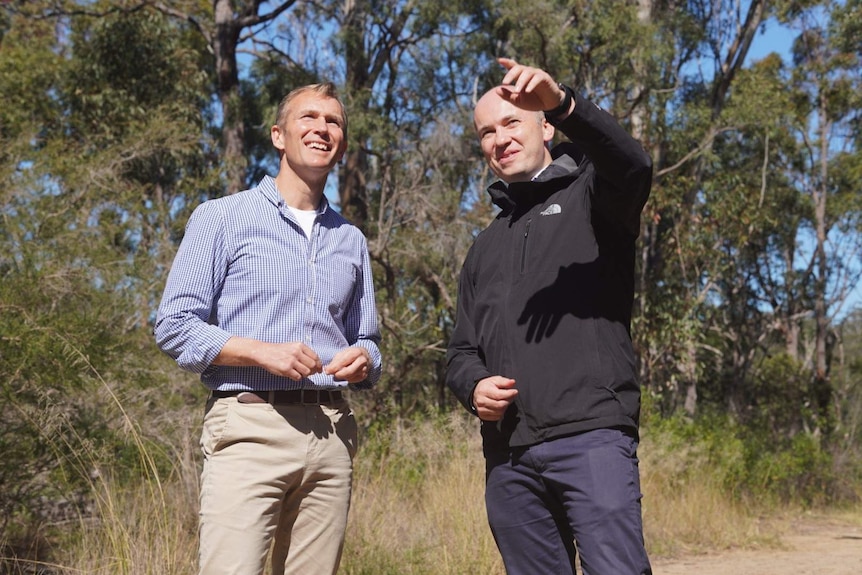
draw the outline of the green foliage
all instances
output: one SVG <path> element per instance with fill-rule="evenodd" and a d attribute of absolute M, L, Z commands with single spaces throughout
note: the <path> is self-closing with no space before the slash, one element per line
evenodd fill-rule
<path fill-rule="evenodd" d="M 95 478 L 111 476 L 126 480 L 170 469 L 171 452 L 159 444 L 162 438 L 142 439 L 136 425 L 123 410 L 120 398 L 136 404 L 144 390 L 156 390 L 158 356 L 149 334 L 141 346 L 156 292 L 164 280 L 158 268 L 175 249 L 170 237 L 173 216 L 183 216 L 187 204 L 197 205 L 208 178 L 200 111 L 206 101 L 206 76 L 199 73 L 194 47 L 162 21 L 141 15 L 100 19 L 93 29 L 73 18 L 71 31 L 50 21 L 4 12 L 13 24 L 0 47 L 0 93 L 10 105 L 0 109 L 0 254 L 0 442 L 4 455 L 0 479 L 7 488 L 0 496 L 0 527 L 6 544 L 23 543 L 40 524 L 91 514 Z M 141 459 L 143 443 L 154 453 L 152 460 Z M 171 397 L 172 392 L 153 399 L 155 404 Z M 162 404 L 153 416 L 170 413 Z"/>
<path fill-rule="evenodd" d="M 846 485 L 857 484 L 862 478 L 858 476 L 839 478 L 835 470 L 835 459 L 829 451 L 823 448 L 819 439 L 809 433 L 800 433 L 789 439 L 778 439 L 765 433 L 760 428 L 743 426 L 722 415 L 706 415 L 691 421 L 681 417 L 651 419 L 644 431 L 652 446 L 661 446 L 662 450 L 675 456 L 661 461 L 662 471 L 681 485 L 708 473 L 710 480 L 719 482 L 737 501 L 755 503 L 768 508 L 789 505 L 804 507 L 815 507 L 840 502 L 847 496 Z M 851 468 L 846 468 L 843 473 L 851 472 Z"/>
<path fill-rule="evenodd" d="M 657 56 L 662 48 L 658 33 L 646 21 L 639 21 L 635 5 L 609 1 L 588 2 L 578 1 L 536 1 L 530 2 L 504 2 L 498 7 L 499 15 L 496 21 L 497 33 L 505 38 L 504 49 L 499 53 L 545 69 L 561 80 L 580 87 L 587 96 L 598 102 L 617 104 L 622 100 L 621 113 L 627 108 L 626 96 L 641 87 L 649 72 L 659 60 Z"/>
<path fill-rule="evenodd" d="M 53 121 L 59 112 L 55 102 L 49 97 L 49 89 L 58 82 L 58 77 L 64 67 L 64 62 L 57 58 L 51 38 L 52 31 L 49 22 L 31 21 L 19 18 L 10 18 L 10 27 L 0 42 L 3 57 L 0 60 L 0 96 L 4 104 L 0 113 L 0 137 L 5 141 L 13 141 L 18 136 L 32 137 L 41 128 L 41 124 Z M 0 148 L 3 159 L 11 150 L 5 145 Z"/>
<path fill-rule="evenodd" d="M 751 383 L 744 391 L 746 410 L 742 417 L 749 427 L 770 442 L 780 441 L 784 438 L 796 436 L 800 432 L 819 428 L 810 385 L 811 378 L 797 361 L 785 354 L 777 354 L 766 358 L 755 369 Z"/>
<path fill-rule="evenodd" d="M 821 441 L 809 434 L 799 434 L 790 439 L 777 443 L 766 436 L 754 432 L 746 434 L 747 454 L 747 468 L 743 485 L 749 497 L 762 501 L 769 499 L 779 504 L 788 503 L 805 507 L 821 506 L 839 501 L 842 494 L 838 489 L 839 485 L 835 475 L 832 456 L 821 447 Z"/>
<path fill-rule="evenodd" d="M 746 473 L 745 466 L 746 446 L 736 432 L 734 424 L 723 416 L 703 417 L 693 422 L 680 416 L 651 420 L 649 425 L 644 427 L 643 435 L 649 436 L 651 444 L 661 447 L 665 451 L 676 456 L 662 465 L 673 465 L 670 471 L 663 469 L 673 480 L 681 484 L 699 476 L 708 470 L 709 477 L 725 487 L 729 492 L 739 496 Z"/>
<path fill-rule="evenodd" d="M 4 447 L 3 483 L 17 487 L 0 495 L 1 525 L 22 514 L 26 516 L 50 513 L 45 507 L 58 497 L 69 498 L 85 485 L 86 475 L 74 458 L 79 449 L 104 450 L 110 452 L 122 442 L 114 433 L 103 409 L 106 402 L 99 388 L 99 371 L 109 371 L 111 362 L 122 353 L 123 342 L 112 333 L 117 318 L 106 295 L 88 288 L 86 274 L 76 274 L 74 270 L 51 269 L 39 274 L 19 274 L 7 272 L 0 283 L 0 330 L 3 347 L 0 362 L 3 428 L 0 432 L 0 442 Z"/>
<path fill-rule="evenodd" d="M 449 416 L 435 410 L 423 414 L 417 413 L 409 418 L 390 417 L 386 418 L 376 418 L 371 414 L 364 413 L 358 410 L 367 424 L 362 435 L 361 451 L 362 455 L 358 460 L 358 473 L 382 474 L 390 485 L 399 490 L 411 491 L 418 488 L 432 469 L 439 464 L 440 458 L 448 454 L 454 457 L 466 455 L 469 446 L 463 442 L 460 413 Z M 431 434 L 434 441 L 424 442 L 422 429 Z M 479 434 L 478 425 L 472 431 Z"/>
<path fill-rule="evenodd" d="M 141 475 L 161 481 L 193 443 L 203 392 L 199 382 L 156 351 L 148 328 L 187 216 L 202 200 L 222 194 L 227 161 L 221 143 L 226 111 L 242 113 L 244 151 L 253 180 L 272 170 L 275 155 L 267 134 L 278 101 L 290 88 L 319 78 L 339 82 L 351 117 L 350 150 L 356 163 L 343 165 L 330 183 L 364 203 L 383 335 L 384 377 L 377 389 L 354 398 L 367 430 L 359 474 L 383 473 L 407 493 L 425 487 L 443 455 L 471 448 L 434 428 L 434 446 L 407 441 L 444 412 L 462 411 L 446 388 L 444 351 L 453 324 L 458 270 L 473 237 L 495 214 L 483 190 L 491 178 L 481 161 L 470 119 L 473 98 L 503 76 L 494 58 L 505 54 L 545 68 L 599 102 L 640 136 L 655 162 L 655 181 L 638 247 L 639 287 L 633 329 L 644 388 L 644 430 L 687 456 L 669 461 L 681 482 L 709 470 L 734 497 L 819 504 L 858 496 L 862 412 L 859 318 L 851 315 L 839 326 L 831 316 L 858 278 L 860 193 L 859 1 L 765 3 L 764 17 L 775 15 L 799 34 L 792 62 L 775 53 L 752 63 L 739 48 L 748 4 L 652 4 L 649 14 L 612 0 L 404 2 L 357 3 L 354 11 L 335 1 L 296 4 L 265 25 L 241 29 L 250 39 L 239 47 L 241 79 L 236 95 L 216 85 L 212 4 L 195 0 L 148 4 L 35 0 L 0 3 L 0 241 L 0 448 L 1 519 L 21 532 L 47 518 L 46 505 L 96 493 L 92 471 L 127 488 Z M 374 572 L 394 572 L 427 556 L 419 543 L 396 561 L 381 541 L 367 539 Z M 832 403 L 817 406 L 811 386 L 823 349 Z M 272 3 L 233 2 L 238 14 L 268 8 Z M 822 253 L 815 258 L 807 247 L 820 233 Z"/>

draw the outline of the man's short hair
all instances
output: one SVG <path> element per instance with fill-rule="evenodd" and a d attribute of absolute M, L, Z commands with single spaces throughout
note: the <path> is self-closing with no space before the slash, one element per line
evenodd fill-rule
<path fill-rule="evenodd" d="M 343 126 L 343 131 L 346 139 L 347 133 L 348 120 L 345 107 L 338 95 L 336 85 L 331 82 L 322 82 L 324 83 L 311 84 L 297 88 L 288 93 L 281 101 L 278 106 L 276 117 L 276 125 L 282 127 L 282 121 L 285 119 L 290 103 L 300 95 L 310 92 L 314 93 L 321 97 L 328 97 L 336 100 L 340 106 Z"/>

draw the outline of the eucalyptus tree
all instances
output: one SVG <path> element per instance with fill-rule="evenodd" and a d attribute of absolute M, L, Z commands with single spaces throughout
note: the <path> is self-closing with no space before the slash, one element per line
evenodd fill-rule
<path fill-rule="evenodd" d="M 33 2 L 3 6 L 4 32 L 0 46 L 0 96 L 6 104 L 0 110 L 0 182 L 2 206 L 0 225 L 0 362 L 4 457 L 2 474 L 14 473 L 17 490 L 1 495 L 5 516 L 38 518 L 57 502 L 70 482 L 86 483 L 101 463 L 124 460 L 128 425 L 114 401 L 118 397 L 134 397 L 154 382 L 145 367 L 155 357 L 147 335 L 148 316 L 163 279 L 164 245 L 176 231 L 176 215 L 183 211 L 189 194 L 206 195 L 212 180 L 206 135 L 201 120 L 207 104 L 194 41 L 153 12 L 90 18 L 84 15 L 53 16 L 54 4 Z"/>
<path fill-rule="evenodd" d="M 365 230 L 376 269 L 381 322 L 384 332 L 385 378 L 379 392 L 390 395 L 400 413 L 426 409 L 427 404 L 446 405 L 449 401 L 444 382 L 444 352 L 455 308 L 454 286 L 475 222 L 470 216 L 473 210 L 474 175 L 481 165 L 473 145 L 469 103 L 477 81 L 477 69 L 485 68 L 489 58 L 485 35 L 487 14 L 483 1 L 471 0 L 443 3 L 392 0 L 381 2 L 316 2 L 306 21 L 332 23 L 332 53 L 339 54 L 331 73 L 342 76 L 350 117 L 349 147 L 338 177 L 338 203 L 346 215 Z M 378 407 L 389 401 L 381 398 Z"/>
<path fill-rule="evenodd" d="M 856 32 L 862 13 L 862 4 L 858 2 L 827 2 L 813 9 L 791 13 L 792 24 L 799 32 L 792 49 L 793 65 L 787 73 L 787 84 L 791 86 L 788 128 L 794 138 L 794 145 L 783 151 L 781 167 L 794 190 L 799 194 L 802 207 L 793 245 L 784 245 L 785 259 L 779 269 L 785 279 L 775 291 L 775 276 L 765 273 L 762 285 L 768 290 L 776 315 L 781 321 L 788 355 L 803 365 L 811 375 L 810 399 L 816 419 L 812 431 L 829 434 L 835 424 L 833 408 L 833 387 L 830 377 L 835 318 L 847 298 L 849 288 L 858 284 L 862 241 L 858 233 L 862 204 L 859 193 L 862 183 L 859 167 L 862 163 L 858 126 L 862 113 L 862 60 Z M 799 314 L 786 307 L 785 293 L 803 294 L 805 299 L 804 316 L 813 323 L 813 336 L 807 343 L 799 337 L 801 321 Z"/>
<path fill-rule="evenodd" d="M 698 314 L 706 331 L 702 338 L 700 359 L 703 367 L 699 390 L 706 402 L 727 411 L 738 419 L 747 420 L 763 400 L 764 389 L 751 383 L 759 373 L 763 375 L 763 358 L 773 352 L 778 338 L 776 316 L 771 312 L 761 280 L 763 271 L 773 265 L 787 237 L 795 237 L 795 224 L 803 209 L 788 179 L 779 166 L 782 150 L 794 142 L 786 127 L 790 101 L 780 56 L 773 54 L 741 71 L 723 107 L 722 118 L 727 128 L 715 140 L 703 166 L 704 178 L 697 218 L 697 234 L 690 237 L 712 254 L 702 269 L 710 291 Z"/>
<path fill-rule="evenodd" d="M 169 2 L 142 0 L 102 1 L 92 2 L 88 0 L 40 0 L 31 3 L 16 1 L 10 4 L 20 6 L 20 12 L 61 19 L 85 19 L 92 21 L 110 17 L 123 17 L 141 12 L 156 12 L 172 18 L 176 23 L 197 34 L 202 44 L 200 68 L 211 75 L 214 99 L 219 103 L 213 126 L 219 130 L 220 140 L 217 152 L 220 157 L 222 185 L 225 193 L 234 193 L 248 187 L 250 174 L 247 123 L 246 99 L 243 93 L 241 55 L 256 42 L 265 41 L 267 29 L 280 23 L 294 6 L 306 4 L 300 0 L 286 0 L 279 2 L 267 2 L 259 0 L 215 0 L 211 3 L 203 3 L 196 0 L 173 0 Z M 288 71 L 301 75 L 306 74 L 303 63 L 287 60 Z M 294 36 L 302 36 L 301 32 L 294 30 Z"/>
<path fill-rule="evenodd" d="M 859 117 L 859 56 L 848 49 L 842 21 L 855 21 L 853 4 L 823 4 L 807 9 L 780 13 L 799 33 L 793 47 L 793 62 L 785 63 L 776 53 L 744 70 L 729 96 L 723 115 L 735 129 L 718 137 L 712 151 L 717 159 L 706 178 L 711 217 L 721 216 L 721 228 L 710 233 L 720 240 L 720 273 L 712 274 L 715 296 L 707 310 L 723 368 L 715 369 L 711 393 L 743 422 L 769 422 L 767 432 L 780 439 L 802 432 L 827 437 L 836 425 L 836 405 L 831 377 L 836 318 L 859 279 L 859 172 L 858 136 L 853 128 Z"/>
<path fill-rule="evenodd" d="M 248 187 L 248 150 L 246 146 L 246 127 L 241 86 L 241 73 L 240 56 L 244 44 L 250 43 L 269 27 L 277 24 L 295 5 L 304 3 L 299 0 L 272 2 L 257 0 L 214 0 L 210 5 L 193 0 L 155 1 L 128 0 L 128 10 L 140 7 L 151 7 L 180 21 L 189 23 L 202 37 L 213 60 L 212 65 L 215 77 L 215 92 L 218 100 L 221 119 L 221 158 L 224 168 L 223 178 L 226 193 L 235 193 Z M 294 62 L 289 62 L 293 70 L 303 73 L 302 66 Z"/>
<path fill-rule="evenodd" d="M 668 258 L 661 258 L 663 287 L 678 285 L 677 301 L 686 302 L 699 330 L 687 332 L 696 345 L 679 355 L 681 372 L 688 375 L 689 399 L 700 394 L 745 421 L 764 411 L 763 401 L 774 401 L 775 389 L 767 390 L 755 382 L 767 379 L 765 370 L 774 369 L 772 380 L 789 371 L 768 359 L 779 349 L 795 368 L 795 376 L 786 378 L 785 389 L 800 388 L 774 409 L 798 413 L 773 431 L 787 436 L 804 429 L 816 433 L 829 429 L 828 351 L 832 317 L 858 276 L 857 210 L 849 171 L 840 167 L 850 164 L 852 140 L 840 137 L 852 134 L 852 119 L 858 116 L 858 103 L 847 95 L 857 93 L 858 63 L 846 50 L 835 50 L 837 36 L 802 24 L 817 14 L 827 21 L 856 21 L 845 14 L 854 4 L 810 3 L 778 3 L 767 5 L 763 15 L 772 15 L 799 30 L 794 60 L 789 66 L 775 53 L 730 75 L 719 62 L 742 62 L 740 55 L 715 61 L 720 73 L 712 84 L 696 83 L 677 107 L 679 145 L 667 147 L 670 166 L 657 170 L 663 187 L 680 187 L 679 204 L 668 203 L 659 220 L 659 228 L 670 220 L 661 249 L 666 254 L 675 252 L 677 266 L 667 268 Z M 799 51 L 813 37 L 821 53 Z M 813 407 L 807 413 L 794 407 L 801 396 Z M 737 33 L 729 46 L 744 45 L 749 35 Z M 811 374 L 811 383 L 803 385 L 806 372 Z M 697 146 L 685 146 L 693 135 Z"/>
<path fill-rule="evenodd" d="M 682 406 L 688 414 L 694 414 L 697 408 L 700 385 L 720 350 L 709 339 L 711 321 L 719 318 L 709 310 L 714 301 L 717 282 L 723 281 L 720 258 L 714 257 L 721 236 L 709 235 L 710 228 L 703 224 L 715 219 L 715 206 L 710 205 L 710 177 L 719 163 L 714 158 L 714 147 L 720 138 L 739 129 L 741 118 L 728 118 L 725 108 L 756 37 L 756 32 L 770 14 L 770 2 L 754 0 L 740 4 L 729 2 L 687 2 L 679 4 L 680 14 L 665 13 L 664 23 L 672 33 L 674 51 L 664 67 L 658 100 L 662 102 L 659 153 L 656 163 L 655 200 L 648 215 L 646 236 L 650 248 L 644 259 L 647 282 L 647 333 L 658 335 L 663 344 L 644 346 L 651 351 L 644 364 L 654 367 L 653 382 L 669 382 L 660 395 L 668 409 Z M 669 89 L 668 99 L 661 91 Z"/>

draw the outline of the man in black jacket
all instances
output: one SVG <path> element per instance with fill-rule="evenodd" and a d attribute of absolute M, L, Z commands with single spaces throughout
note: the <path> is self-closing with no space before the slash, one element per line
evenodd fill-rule
<path fill-rule="evenodd" d="M 457 321 L 448 350 L 448 384 L 460 401 L 480 418 L 486 464 L 486 505 L 491 528 L 509 575 L 573 574 L 577 553 L 584 575 L 642 575 L 652 573 L 643 542 L 637 450 L 640 393 L 630 332 L 634 287 L 635 242 L 639 232 L 640 214 L 650 191 L 653 164 L 641 146 L 609 115 L 544 72 L 501 57 L 499 61 L 507 70 L 502 84 L 486 93 L 478 102 L 473 115 L 483 154 L 499 181 L 488 189 L 500 211 L 495 220 L 478 236 L 463 265 L 459 285 Z M 549 150 L 556 126 L 572 141 Z"/>

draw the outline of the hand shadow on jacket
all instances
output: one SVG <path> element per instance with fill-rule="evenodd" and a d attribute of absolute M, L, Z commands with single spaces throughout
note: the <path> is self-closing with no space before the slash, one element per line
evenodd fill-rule
<path fill-rule="evenodd" d="M 537 291 L 528 299 L 518 320 L 518 325 L 528 324 L 526 339 L 527 343 L 540 343 L 543 339 L 553 335 L 565 315 L 570 314 L 580 318 L 597 317 L 600 312 L 599 300 L 601 296 L 598 292 L 598 260 L 587 263 L 575 263 L 565 267 L 561 266 L 553 283 Z"/>

